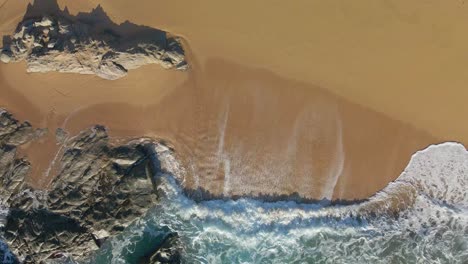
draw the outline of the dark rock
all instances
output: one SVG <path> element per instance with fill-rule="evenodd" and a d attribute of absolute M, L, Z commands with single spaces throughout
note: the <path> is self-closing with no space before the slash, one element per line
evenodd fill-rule
<path fill-rule="evenodd" d="M 0 145 L 4 145 L 17 146 L 21 145 L 27 142 L 40 137 L 48 131 L 44 129 L 33 129 L 29 122 L 25 122 L 21 123 L 17 120 L 13 118 L 11 114 L 0 108 Z"/>
<path fill-rule="evenodd" d="M 61 128 L 57 128 L 55 133 L 56 137 L 56 140 L 58 144 L 64 144 L 69 135 L 68 132 Z"/>
<path fill-rule="evenodd" d="M 175 233 L 170 233 L 164 240 L 161 246 L 157 247 L 152 254 L 144 257 L 140 259 L 139 264 L 163 264 L 168 263 L 172 264 L 181 263 L 181 259 L 179 243 L 178 235 Z"/>
<path fill-rule="evenodd" d="M 97 248 L 86 228 L 82 226 L 80 222 L 70 217 L 63 215 L 54 213 L 44 209 L 26 211 L 19 209 L 11 209 L 5 229 L 5 238 L 7 242 L 15 251 L 23 254 L 27 253 L 24 259 L 29 259 L 32 263 L 54 258 L 57 252 L 66 252 L 69 248 L 71 243 L 73 243 L 74 250 L 83 250 L 88 251 Z"/>
<path fill-rule="evenodd" d="M 112 145 L 104 127 L 96 126 L 62 142 L 65 150 L 59 162 L 59 171 L 49 187 L 48 191 L 34 190 L 24 183 L 32 165 L 25 159 L 17 157 L 16 149 L 19 144 L 23 144 L 40 136 L 43 131 L 34 129 L 27 123 L 20 123 L 12 118 L 10 114 L 3 112 L 0 117 L 0 189 L 1 205 L 10 209 L 3 228 L 4 238 L 13 252 L 25 263 L 35 263 L 59 261 L 66 259 L 85 260 L 110 237 L 119 233 L 133 221 L 144 215 L 149 208 L 157 202 L 153 176 L 162 170 L 160 164 L 155 162 L 155 143 L 148 140 L 137 140 L 118 146 Z M 158 259 L 173 259 L 174 252 L 168 247 L 160 252 Z M 63 131 L 58 133 L 67 134 Z"/>
<path fill-rule="evenodd" d="M 187 69 L 184 51 L 178 37 L 169 37 L 166 32 L 160 30 L 133 24 L 128 21 L 119 25 L 112 22 L 100 5 L 89 13 L 80 13 L 74 16 L 54 5 L 50 5 L 44 10 L 43 1 L 36 0 L 33 5 L 30 5 L 22 21 L 13 35 L 9 37 L 10 41 L 5 46 L 0 54 L 0 60 L 5 63 L 26 60 L 28 72 L 43 72 L 54 71 L 87 74 L 95 74 L 102 78 L 112 80 L 125 76 L 129 70 L 148 64 L 158 64 L 167 69 L 175 68 L 181 70 Z"/>
<path fill-rule="evenodd" d="M 17 120 L 13 118 L 11 114 L 0 108 L 0 205 L 8 205 L 22 201 L 24 202 L 21 206 L 32 206 L 31 201 L 27 202 L 28 198 L 27 197 L 32 193 L 26 185 L 25 182 L 25 176 L 29 173 L 31 166 L 29 162 L 26 159 L 17 157 L 17 147 L 42 136 L 47 130 L 33 129 L 28 122 L 21 123 Z"/>
<path fill-rule="evenodd" d="M 62 168 L 60 172 L 52 183 L 48 201 L 49 210 L 60 213 L 66 213 L 82 222 L 97 239 L 103 239 L 125 228 L 131 221 L 145 213 L 150 206 L 156 202 L 156 195 L 152 184 L 151 175 L 146 173 L 145 167 L 150 165 L 146 154 L 138 143 L 113 148 L 109 143 L 107 134 L 104 128 L 98 126 L 81 134 L 71 143 L 61 160 Z"/>
<path fill-rule="evenodd" d="M 8 223 L 8 217 L 4 217 L 9 207 L 13 204 L 18 205 L 18 208 L 30 208 L 36 206 L 37 200 L 34 193 L 30 190 L 25 182 L 25 178 L 30 171 L 31 165 L 26 159 L 17 157 L 17 147 L 41 136 L 46 131 L 32 128 L 30 124 L 26 122 L 22 123 L 13 118 L 11 114 L 0 108 L 0 219 L 0 229 L 5 230 Z M 6 244 L 0 241 L 0 263 L 19 263 L 19 261 Z"/>

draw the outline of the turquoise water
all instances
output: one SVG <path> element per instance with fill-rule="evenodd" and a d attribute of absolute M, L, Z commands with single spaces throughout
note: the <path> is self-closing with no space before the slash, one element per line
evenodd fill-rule
<path fill-rule="evenodd" d="M 91 262 L 98 263 L 136 263 L 137 259 L 156 246 L 169 232 L 177 232 L 180 237 L 183 263 L 468 263 L 468 153 L 463 146 L 455 143 L 446 143 L 431 147 L 414 155 L 409 165 L 399 178 L 366 202 L 347 206 L 323 206 L 319 204 L 298 204 L 294 202 L 283 202 L 267 203 L 250 199 L 231 201 L 214 200 L 197 203 L 185 196 L 171 175 L 157 175 L 161 183 L 158 190 L 162 197 L 161 202 L 148 212 L 146 217 L 129 226 L 124 233 L 107 243 Z M 397 214 L 389 213 L 390 203 L 396 201 L 404 208 Z"/>

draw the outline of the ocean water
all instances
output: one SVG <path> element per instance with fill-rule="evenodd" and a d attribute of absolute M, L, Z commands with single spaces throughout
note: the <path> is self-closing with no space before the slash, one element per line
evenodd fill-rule
<path fill-rule="evenodd" d="M 14 263 L 15 258 L 13 254 L 10 250 L 8 246 L 5 242 L 1 240 L 1 235 L 0 237 L 0 263 L 6 263 L 4 264 Z M 0 200 L 0 230 L 5 226 L 8 213 L 8 208 L 3 204 L 4 202 Z"/>
<path fill-rule="evenodd" d="M 159 244 L 172 231 L 180 236 L 183 263 L 468 263 L 468 153 L 462 145 L 455 143 L 445 143 L 432 146 L 413 155 L 409 165 L 399 178 L 367 201 L 358 204 L 343 206 L 330 206 L 319 204 L 301 204 L 293 202 L 265 202 L 249 199 L 196 202 L 185 196 L 170 174 L 158 175 L 161 202 L 149 211 L 147 215 L 127 228 L 122 234 L 107 242 L 92 260 L 91 263 L 136 263 L 141 256 Z M 178 170 L 174 160 L 168 160 L 168 171 Z M 164 151 L 159 150 L 164 157 Z"/>

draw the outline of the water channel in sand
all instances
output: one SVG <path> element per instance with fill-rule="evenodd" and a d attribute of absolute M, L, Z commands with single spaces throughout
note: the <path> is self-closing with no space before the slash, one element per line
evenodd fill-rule
<path fill-rule="evenodd" d="M 121 9 L 122 1 L 110 2 L 103 1 L 102 6 L 117 23 L 124 19 L 150 26 L 169 28 L 173 34 L 185 35 L 191 69 L 186 72 L 166 71 L 157 66 L 146 66 L 117 81 L 106 81 L 93 76 L 54 73 L 40 74 L 27 74 L 23 63 L 0 66 L 0 106 L 10 110 L 17 118 L 30 121 L 35 126 L 49 128 L 49 136 L 24 148 L 24 153 L 33 164 L 32 184 L 44 188 L 54 175 L 53 161 L 60 149 L 53 134 L 56 128 L 62 127 L 73 135 L 95 124 L 105 125 L 113 138 L 132 138 L 146 136 L 167 140 L 173 146 L 187 171 L 186 177 L 180 180 L 187 189 L 196 190 L 193 196 L 216 197 L 247 195 L 274 198 L 279 195 L 293 195 L 313 199 L 359 199 L 367 197 L 381 189 L 400 174 L 415 151 L 443 140 L 466 140 L 460 134 L 466 128 L 453 124 L 452 130 L 438 126 L 427 126 L 427 113 L 421 114 L 416 101 L 414 107 L 408 103 L 417 96 L 412 91 L 407 99 L 404 89 L 397 92 L 402 101 L 396 101 L 386 82 L 380 79 L 383 88 L 375 88 L 372 77 L 352 84 L 355 89 L 359 83 L 370 92 L 367 102 L 362 96 L 350 96 L 348 91 L 313 85 L 316 67 L 310 68 L 311 76 L 303 75 L 304 83 L 288 79 L 257 66 L 247 66 L 256 58 L 258 63 L 268 51 L 273 58 L 275 46 L 279 48 L 285 43 L 264 40 L 253 43 L 251 47 L 261 51 L 244 51 L 254 57 L 241 64 L 230 59 L 235 56 L 226 39 L 227 48 L 214 48 L 211 56 L 206 55 L 216 39 L 227 35 L 225 31 L 211 36 L 212 43 L 207 35 L 201 33 L 199 25 L 179 24 L 194 18 L 186 14 L 176 23 L 166 2 L 156 12 L 162 16 L 153 19 L 144 13 L 136 17 L 142 6 Z M 11 34 L 25 9 L 19 7 L 25 3 L 6 3 L 2 8 L 13 12 L 0 14 L 1 34 Z M 342 65 L 349 62 L 347 58 L 331 57 L 325 61 L 318 55 L 315 60 L 325 68 L 334 61 L 336 78 L 345 81 Z M 88 11 L 97 4 L 92 1 L 79 4 L 65 1 L 62 6 L 68 6 L 71 12 Z M 249 38 L 242 37 L 246 24 L 234 24 L 229 40 L 239 36 L 238 43 Z M 269 65 L 277 72 L 287 65 L 296 68 L 298 59 L 286 57 L 281 68 L 272 60 Z M 370 77 L 376 69 L 362 59 L 359 66 L 366 67 Z M 389 56 L 381 59 L 396 69 L 395 57 Z M 455 113 L 459 101 L 454 99 L 454 105 L 447 106 L 445 112 Z M 382 97 L 390 102 L 382 101 L 372 89 L 383 89 Z M 322 31 L 321 39 L 323 47 L 330 46 Z M 399 104 L 401 108 L 396 112 L 390 103 Z M 231 18 L 227 17 L 224 22 L 227 30 Z M 260 49 L 259 44 L 267 44 L 268 48 Z M 275 30 L 272 25 L 264 34 Z M 328 84 L 316 78 L 316 83 Z M 356 28 L 356 34 L 361 34 L 360 28 Z M 389 80 L 395 86 L 399 81 Z M 376 102 L 385 102 L 376 108 Z M 415 115 L 421 117 L 409 122 Z M 213 20 L 218 15 L 210 13 Z M 308 61 L 301 65 L 308 68 Z M 220 51 L 228 53 L 220 57 Z M 422 102 L 423 109 L 428 107 Z M 336 30 L 332 24 L 330 30 Z"/>

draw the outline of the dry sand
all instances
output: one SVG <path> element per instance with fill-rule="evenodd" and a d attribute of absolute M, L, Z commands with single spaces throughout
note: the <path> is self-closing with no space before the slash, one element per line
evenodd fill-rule
<path fill-rule="evenodd" d="M 328 1 L 297 1 L 293 3 L 282 1 L 222 1 L 142 1 L 138 5 L 131 1 L 114 0 L 110 1 L 60 1 L 61 7 L 67 6 L 71 13 L 88 12 L 99 3 L 115 22 L 128 21 L 166 30 L 186 38 L 192 70 L 186 72 L 166 71 L 155 65 L 143 67 L 116 81 L 106 81 L 94 76 L 52 73 L 42 74 L 26 74 L 24 63 L 0 65 L 0 105 L 10 110 L 20 119 L 29 120 L 36 126 L 49 128 L 52 132 L 60 126 L 74 134 L 94 124 L 105 124 L 113 137 L 120 138 L 147 136 L 166 139 L 173 144 L 188 172 L 183 182 L 187 188 L 205 190 L 216 196 L 245 194 L 270 196 L 296 193 L 307 198 L 361 199 L 375 193 L 397 177 L 407 164 L 412 153 L 431 144 L 449 140 L 468 143 L 468 126 L 462 122 L 467 109 L 464 101 L 468 98 L 466 65 L 468 37 L 464 32 L 468 22 L 465 6 L 460 2 L 446 2 L 366 1 L 355 3 Z M 30 183 L 44 188 L 54 175 L 50 166 L 59 148 L 51 132 L 49 137 L 25 147 L 24 151 L 35 167 Z M 11 34 L 25 12 L 27 1 L 0 1 L 0 35 Z"/>

